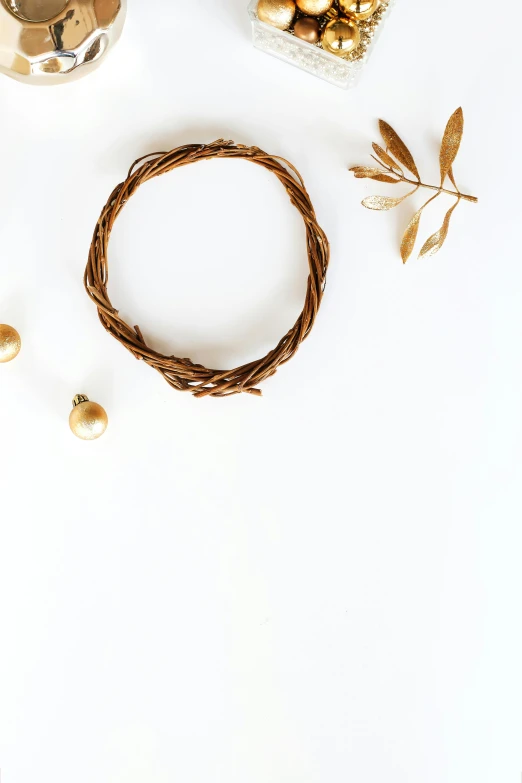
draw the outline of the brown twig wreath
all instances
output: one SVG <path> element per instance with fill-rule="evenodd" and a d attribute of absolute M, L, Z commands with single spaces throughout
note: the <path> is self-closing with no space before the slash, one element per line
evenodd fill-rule
<path fill-rule="evenodd" d="M 292 357 L 312 329 L 322 299 L 329 260 L 329 243 L 316 218 L 313 206 L 301 176 L 294 166 L 281 158 L 269 155 L 258 148 L 235 144 L 230 141 L 219 140 L 207 145 L 190 144 L 179 147 L 169 152 L 157 153 L 140 158 L 132 165 L 126 180 L 118 185 L 112 193 L 98 220 L 91 245 L 84 280 L 86 291 L 97 307 L 100 320 L 107 331 L 127 348 L 133 355 L 158 371 L 174 389 L 191 392 L 196 397 L 210 396 L 221 397 L 244 392 L 260 396 L 258 384 L 275 374 L 278 368 Z M 148 346 L 138 326 L 130 327 L 113 307 L 108 295 L 108 246 L 114 222 L 127 202 L 144 182 L 180 167 L 199 161 L 214 158 L 241 158 L 262 166 L 275 174 L 286 189 L 292 203 L 301 213 L 306 227 L 309 273 L 306 296 L 303 310 L 295 324 L 273 349 L 263 358 L 230 370 L 209 369 L 188 359 L 183 359 L 158 353 Z"/>

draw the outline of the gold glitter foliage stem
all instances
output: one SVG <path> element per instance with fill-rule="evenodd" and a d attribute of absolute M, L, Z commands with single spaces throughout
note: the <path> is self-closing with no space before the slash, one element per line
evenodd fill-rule
<path fill-rule="evenodd" d="M 377 211 L 389 210 L 402 203 L 420 188 L 425 188 L 436 192 L 413 215 L 402 238 L 400 250 L 403 263 L 406 263 L 412 252 L 416 241 L 421 218 L 425 208 L 441 194 L 453 196 L 457 200 L 447 212 L 442 225 L 438 231 L 427 239 L 421 249 L 419 257 L 424 258 L 430 257 L 439 251 L 446 240 L 453 213 L 462 200 L 477 204 L 478 199 L 459 190 L 454 177 L 453 166 L 459 150 L 463 135 L 464 123 L 463 111 L 460 107 L 451 116 L 446 127 L 441 146 L 439 158 L 441 178 L 439 187 L 422 182 L 416 163 L 409 149 L 391 126 L 383 120 L 379 120 L 379 128 L 385 145 L 385 149 L 374 143 L 372 147 L 375 154 L 371 156 L 380 168 L 364 166 L 356 166 L 349 169 L 357 179 L 369 178 L 373 180 L 390 184 L 404 183 L 415 186 L 413 190 L 398 198 L 379 196 L 370 196 L 364 199 L 362 203 L 366 208 Z M 449 178 L 455 190 L 449 190 L 444 187 L 446 178 Z M 405 175 L 403 167 L 414 175 L 415 179 L 411 179 Z"/>

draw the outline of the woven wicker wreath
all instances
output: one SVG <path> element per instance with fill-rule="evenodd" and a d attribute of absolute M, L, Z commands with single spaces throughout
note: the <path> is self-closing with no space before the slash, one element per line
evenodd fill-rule
<path fill-rule="evenodd" d="M 275 374 L 278 368 L 292 357 L 312 329 L 322 299 L 329 260 L 329 242 L 317 222 L 313 206 L 300 175 L 294 167 L 282 158 L 271 156 L 256 147 L 237 145 L 230 141 L 219 140 L 207 145 L 185 145 L 166 153 L 156 153 L 138 159 L 132 166 L 126 180 L 115 188 L 102 212 L 95 228 L 84 279 L 86 291 L 96 305 L 102 325 L 136 357 L 157 370 L 174 389 L 191 392 L 196 397 L 212 396 L 221 397 L 241 393 L 261 395 L 258 384 Z M 180 167 L 199 161 L 214 158 L 241 158 L 262 166 L 275 174 L 286 189 L 292 203 L 302 215 L 306 228 L 309 274 L 304 308 L 294 325 L 271 352 L 262 358 L 231 370 L 209 369 L 190 360 L 161 354 L 148 346 L 138 326 L 131 327 L 121 317 L 110 301 L 107 289 L 108 271 L 108 246 L 114 222 L 127 202 L 144 182 Z"/>

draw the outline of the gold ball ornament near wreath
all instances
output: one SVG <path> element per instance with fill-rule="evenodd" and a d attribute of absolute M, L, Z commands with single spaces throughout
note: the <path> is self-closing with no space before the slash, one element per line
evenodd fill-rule
<path fill-rule="evenodd" d="M 223 397 L 241 393 L 261 395 L 258 385 L 275 374 L 279 367 L 292 358 L 313 327 L 323 296 L 330 254 L 328 241 L 316 218 L 314 209 L 300 174 L 289 162 L 277 156 L 271 156 L 257 147 L 250 147 L 223 140 L 218 140 L 210 144 L 188 144 L 165 153 L 156 153 L 138 159 L 131 167 L 127 179 L 115 188 L 101 214 L 95 229 L 84 278 L 87 293 L 97 307 L 100 320 L 107 331 L 120 342 L 137 358 L 157 370 L 175 390 L 191 392 L 195 397 Z M 216 158 L 242 159 L 256 164 L 275 174 L 287 191 L 291 202 L 301 214 L 305 225 L 309 267 L 309 274 L 304 307 L 295 324 L 281 339 L 274 349 L 260 359 L 230 370 L 209 369 L 186 358 L 162 355 L 147 344 L 138 326 L 132 327 L 124 321 L 112 304 L 107 290 L 108 272 L 108 244 L 115 221 L 125 205 L 143 183 L 181 167 L 197 162 Z"/>
<path fill-rule="evenodd" d="M 21 338 L 17 330 L 10 326 L 5 324 L 0 324 L 0 363 L 6 363 L 12 361 L 19 353 L 21 349 Z"/>
<path fill-rule="evenodd" d="M 74 397 L 73 404 L 73 408 L 70 414 L 69 421 L 70 428 L 74 435 L 80 439 L 88 441 L 96 440 L 104 434 L 108 425 L 108 419 L 107 414 L 103 407 L 97 403 L 91 401 L 84 395 L 79 394 Z"/>

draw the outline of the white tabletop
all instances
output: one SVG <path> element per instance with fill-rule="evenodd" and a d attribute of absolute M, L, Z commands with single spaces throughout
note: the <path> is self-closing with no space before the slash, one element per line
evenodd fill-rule
<path fill-rule="evenodd" d="M 520 248 L 520 35 L 522 12 L 513 2 L 508 15 L 490 16 L 491 3 L 398 2 L 358 90 L 348 94 L 251 48 L 247 0 L 181 2 L 174 0 L 131 1 L 124 38 L 98 72 L 70 86 L 42 90 L 0 78 L 1 188 L 0 321 L 18 327 L 24 343 L 19 358 L 0 368 L 0 765 L 3 783 L 410 783 L 518 783 L 522 769 L 522 634 L 520 620 L 522 521 L 522 268 Z M 176 392 L 105 333 L 81 284 L 90 240 L 101 208 L 134 159 L 149 152 L 221 137 L 256 146 L 290 159 L 301 172 L 333 249 L 327 290 L 315 329 L 295 358 L 263 386 L 264 396 L 198 400 Z M 146 186 L 120 216 L 112 240 L 110 294 L 114 305 L 160 350 L 226 369 L 262 355 L 275 345 L 299 314 L 307 281 L 303 225 L 275 176 L 246 163 L 220 161 L 187 168 Z M 366 212 L 359 201 L 371 193 L 391 193 L 391 187 L 351 178 L 346 168 L 366 162 L 382 116 L 407 140 L 427 181 L 438 178 L 438 146 L 448 116 L 462 104 L 467 128 L 454 172 L 461 187 L 481 200 L 457 209 L 446 245 L 436 258 L 402 265 L 398 252 L 401 234 L 421 196 L 388 213 Z M 80 392 L 106 406 L 110 428 L 97 443 L 81 443 L 68 431 L 69 402 Z M 422 240 L 438 228 L 451 201 L 441 198 L 420 227 Z"/>

